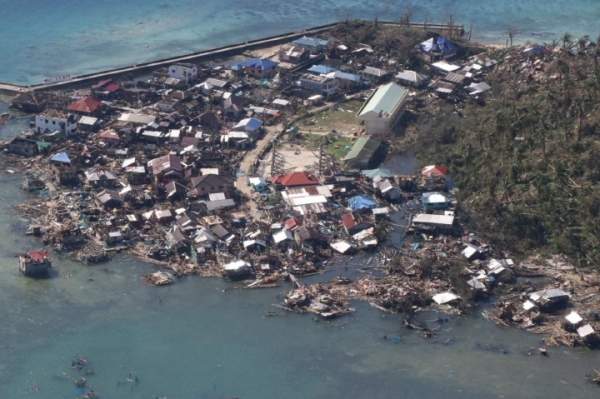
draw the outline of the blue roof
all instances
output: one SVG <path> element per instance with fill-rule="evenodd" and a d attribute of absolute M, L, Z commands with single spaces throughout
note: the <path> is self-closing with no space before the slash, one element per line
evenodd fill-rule
<path fill-rule="evenodd" d="M 377 206 L 377 202 L 371 198 L 363 195 L 358 195 L 349 199 L 348 202 L 349 207 L 354 211 L 364 209 L 369 209 L 373 208 Z"/>
<path fill-rule="evenodd" d="M 335 71 L 334 76 L 336 78 L 358 82 L 362 81 L 360 76 L 355 74 L 338 71 Z"/>
<path fill-rule="evenodd" d="M 253 131 L 259 129 L 262 125 L 264 123 L 260 120 L 255 118 L 246 118 L 237 123 L 232 129 L 236 129 L 244 128 L 245 131 Z"/>
<path fill-rule="evenodd" d="M 440 36 L 436 38 L 432 38 L 416 46 L 416 47 L 421 49 L 422 51 L 429 52 L 435 52 L 450 53 L 456 51 L 456 47 L 452 42 L 445 38 Z"/>
<path fill-rule="evenodd" d="M 293 40 L 293 44 L 303 46 L 309 46 L 313 47 L 326 46 L 328 43 L 328 41 L 315 38 L 305 36 L 301 38 L 294 41 Z"/>
<path fill-rule="evenodd" d="M 235 71 L 240 70 L 246 68 L 255 68 L 264 71 L 276 67 L 279 63 L 277 62 L 266 59 L 258 58 L 252 58 L 234 66 L 231 69 Z"/>
<path fill-rule="evenodd" d="M 65 152 L 61 152 L 51 157 L 50 160 L 52 161 L 64 163 L 70 163 L 70 159 L 67 153 Z"/>
<path fill-rule="evenodd" d="M 337 69 L 330 67 L 326 65 L 315 65 L 308 69 L 308 73 L 309 72 L 317 74 L 328 74 L 328 73 L 337 71 Z"/>

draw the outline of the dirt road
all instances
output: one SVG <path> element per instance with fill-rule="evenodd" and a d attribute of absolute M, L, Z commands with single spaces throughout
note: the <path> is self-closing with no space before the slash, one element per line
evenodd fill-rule
<path fill-rule="evenodd" d="M 257 160 L 259 155 L 263 149 L 273 138 L 277 132 L 281 131 L 283 125 L 279 124 L 274 126 L 267 126 L 265 136 L 261 139 L 257 141 L 255 147 L 246 153 L 240 165 L 239 169 L 245 172 L 242 176 L 238 176 L 236 185 L 238 190 L 250 198 L 255 191 L 249 186 L 247 184 L 247 179 L 251 177 L 248 173 L 253 163 Z M 250 208 L 250 213 L 255 219 L 260 220 L 260 211 L 256 210 L 256 205 L 252 200 L 247 204 Z"/>

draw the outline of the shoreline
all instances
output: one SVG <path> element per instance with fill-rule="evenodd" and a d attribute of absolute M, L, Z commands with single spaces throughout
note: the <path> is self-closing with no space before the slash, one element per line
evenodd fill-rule
<path fill-rule="evenodd" d="M 383 267 L 387 266 L 388 272 L 393 276 L 388 278 L 378 277 L 372 277 L 351 281 L 339 278 L 318 287 L 312 286 L 305 286 L 294 281 L 293 273 L 289 269 L 290 264 L 294 266 L 294 270 L 300 270 L 299 276 L 321 271 L 330 271 L 331 268 L 317 265 L 318 258 L 311 264 L 302 265 L 303 269 L 296 269 L 295 259 L 287 259 L 281 262 L 281 268 L 276 272 L 270 274 L 272 270 L 270 264 L 266 269 L 265 278 L 258 280 L 258 268 L 256 272 L 257 280 L 251 285 L 242 288 L 262 287 L 267 288 L 282 284 L 289 277 L 295 284 L 297 288 L 286 293 L 285 310 L 301 313 L 308 312 L 317 313 L 327 319 L 335 316 L 353 312 L 354 308 L 348 308 L 347 304 L 354 300 L 362 300 L 368 302 L 372 306 L 383 311 L 402 313 L 408 316 L 406 320 L 408 328 L 417 329 L 410 319 L 411 315 L 433 306 L 437 307 L 446 312 L 462 312 L 476 302 L 474 293 L 485 296 L 495 296 L 503 291 L 503 285 L 514 285 L 513 278 L 517 276 L 517 267 L 512 268 L 512 260 L 504 258 L 502 252 L 493 252 L 487 253 L 482 257 L 490 259 L 490 265 L 495 265 L 491 261 L 497 259 L 501 267 L 495 267 L 488 271 L 482 268 L 484 278 L 488 272 L 495 272 L 491 279 L 480 281 L 475 278 L 467 280 L 460 268 L 453 270 L 454 266 L 460 265 L 462 245 L 459 243 L 475 246 L 490 247 L 494 243 L 486 242 L 480 243 L 478 239 L 466 241 L 464 236 L 457 236 L 464 228 L 463 224 L 457 221 L 457 228 L 451 236 L 454 241 L 458 240 L 459 244 L 447 243 L 445 234 L 440 235 L 441 239 L 427 239 L 423 242 L 416 242 L 425 250 L 417 252 L 419 245 L 403 257 L 406 261 L 397 258 L 398 253 L 385 253 L 385 248 L 380 246 L 381 254 L 385 255 L 385 260 L 381 262 Z M 139 237 L 132 236 L 128 227 L 127 231 L 132 238 L 126 239 L 118 232 L 124 243 L 117 246 L 111 251 L 119 252 L 127 246 L 132 245 L 126 250 L 131 254 L 148 263 L 154 263 L 162 268 L 158 272 L 142 276 L 145 282 L 156 285 L 170 284 L 175 281 L 175 277 L 188 274 L 196 274 L 206 276 L 216 276 L 226 274 L 226 267 L 239 261 L 228 262 L 235 258 L 230 256 L 204 261 L 201 267 L 198 261 L 193 264 L 189 261 L 175 255 L 169 255 L 176 261 L 162 261 L 161 251 L 145 243 L 138 248 Z M 103 186 L 90 186 L 90 191 L 65 193 L 67 192 L 55 191 L 63 197 L 51 203 L 44 200 L 34 200 L 13 206 L 13 209 L 22 215 L 27 216 L 38 226 L 50 226 L 53 220 L 49 219 L 40 222 L 43 215 L 50 215 L 58 209 L 84 200 L 98 202 L 100 190 L 93 191 Z M 251 176 L 255 171 L 251 167 L 269 145 L 271 138 L 278 133 L 286 130 L 286 123 L 267 126 L 265 136 L 256 141 L 256 148 L 249 152 L 235 152 L 236 157 L 229 158 L 229 164 L 236 165 L 233 170 L 241 170 L 247 174 L 237 177 L 238 190 L 244 194 L 245 176 Z M 110 235 L 104 236 L 113 233 L 103 227 L 96 231 L 98 240 L 93 240 L 90 245 L 81 247 L 78 256 L 83 259 L 96 257 L 102 261 L 109 250 L 102 248 L 103 240 L 110 241 Z M 184 57 L 213 57 L 222 56 L 227 53 L 249 49 L 247 44 L 241 45 L 236 45 Z M 151 209 L 148 219 L 148 225 L 159 223 L 154 204 L 148 210 L 145 205 L 127 207 L 126 211 L 121 212 L 121 217 L 128 212 L 136 212 L 137 208 L 147 211 Z M 257 48 L 267 45 L 271 46 L 280 40 L 289 40 L 295 37 L 309 32 L 303 31 L 292 36 L 288 34 L 256 41 Z M 417 265 L 423 263 L 428 264 L 438 262 L 440 267 L 436 277 L 426 277 L 430 271 Z M 63 248 L 61 239 L 56 238 L 60 232 L 61 236 L 65 230 L 57 232 L 47 229 L 48 242 Z M 248 188 L 247 197 L 239 196 L 242 202 L 238 208 L 243 213 L 253 206 L 249 201 L 253 194 Z M 251 216 L 248 223 L 260 235 L 269 236 L 260 230 L 265 226 L 260 226 L 258 218 Z M 51 90 L 71 85 L 75 82 L 68 81 L 42 87 Z M 136 71 L 156 68 L 166 61 L 160 61 L 140 66 Z M 500 324 L 504 324 L 502 313 L 495 315 L 490 315 L 490 319 Z M 80 77 L 76 84 L 82 83 L 92 79 L 98 79 L 99 73 L 92 76 Z M 472 44 L 496 49 L 504 46 L 490 44 L 483 45 L 477 41 Z M 155 238 L 151 230 L 144 232 L 148 242 Z M 176 220 L 169 209 L 166 219 L 168 223 Z M 84 237 L 79 228 L 75 226 L 73 235 Z M 100 214 L 111 207 L 98 204 Z M 96 136 L 90 136 L 89 144 L 97 145 Z M 257 249 L 259 244 L 257 239 L 252 245 L 258 255 L 261 251 Z M 321 301 L 318 307 L 313 308 L 311 303 L 313 299 Z M 137 150 L 141 150 L 141 141 L 134 140 L 131 144 L 138 146 Z M 162 197 L 155 202 L 160 205 L 168 203 Z M 36 169 L 35 163 L 27 162 L 27 166 L 32 170 Z M 415 181 L 422 177 L 417 170 L 413 177 Z M 245 262 L 244 267 L 256 267 L 256 265 Z M 346 257 L 327 255 L 334 259 L 343 259 Z M 272 220 L 281 220 L 281 215 L 276 214 Z M 28 210 L 35 210 L 35 215 L 27 215 Z M 195 219 L 196 212 L 189 210 L 190 215 Z M 339 206 L 343 205 L 342 199 L 346 199 L 340 195 Z M 503 279 L 497 279 L 501 272 L 505 274 Z M 465 301 L 461 301 L 461 295 L 455 295 L 454 290 L 463 296 Z M 230 231 L 238 231 L 240 227 L 232 227 Z M 184 240 L 182 239 L 176 243 L 184 246 Z M 56 184 L 50 181 L 49 190 Z M 323 108 L 317 108 L 314 113 L 321 112 Z M 426 191 L 414 190 L 414 192 L 422 194 Z M 120 205 L 124 202 L 120 197 L 117 201 Z M 75 211 L 84 214 L 84 208 Z M 323 262 L 319 261 L 320 265 L 326 265 L 328 261 Z M 453 282 L 453 272 L 458 274 Z M 533 291 L 521 294 L 533 294 L 537 293 Z M 336 298 L 328 302 L 324 298 Z M 384 201 L 384 205 L 392 204 L 391 199 L 388 203 Z M 149 259 L 150 251 L 155 258 Z M 178 208 L 171 203 L 168 207 Z M 313 29 L 326 29 L 330 28 L 318 27 Z M 38 177 L 32 174 L 32 181 Z M 112 214 L 118 214 L 113 207 Z M 253 263 L 257 260 L 249 256 Z M 544 277 L 552 277 L 548 272 Z M 540 267 L 545 266 L 542 259 Z M 518 309 L 518 305 L 515 301 L 514 307 Z M 26 205 L 22 209 L 18 207 L 22 205 Z M 168 273 L 163 269 L 171 269 Z M 436 254 L 434 259 L 430 254 Z M 477 267 L 484 265 L 477 263 Z M 168 62 L 174 62 L 170 58 Z M 442 251 L 438 257 L 438 251 Z M 39 169 L 40 175 L 43 170 Z M 43 177 L 38 180 L 47 179 Z M 329 253 L 334 254 L 331 249 Z M 117 170 L 118 166 L 113 165 Z M 125 218 L 119 221 L 124 222 Z M 333 238 L 338 238 L 336 234 Z M 473 288 L 468 288 L 467 284 Z M 578 343 L 582 341 L 572 341 Z M 432 303 L 436 302 L 439 306 Z"/>
<path fill-rule="evenodd" d="M 335 22 L 304 29 L 299 31 L 292 31 L 245 42 L 235 43 L 223 46 L 156 60 L 149 61 L 129 66 L 124 66 L 76 76 L 68 80 L 46 85 L 42 83 L 30 85 L 21 85 L 9 82 L 0 81 L 0 93 L 11 93 L 15 96 L 22 92 L 35 90 L 42 91 L 64 89 L 82 85 L 101 78 L 111 78 L 116 79 L 127 74 L 141 74 L 169 64 L 180 62 L 204 62 L 234 55 L 243 54 L 245 51 L 271 47 L 280 43 L 286 43 L 297 38 L 307 35 L 325 32 L 337 26 L 340 22 Z M 435 31 L 456 30 L 462 37 L 465 33 L 464 25 L 428 24 L 417 22 L 410 22 L 408 27 L 416 29 L 420 27 L 429 31 Z M 400 26 L 406 26 L 406 24 L 392 21 L 380 21 L 381 25 Z"/>

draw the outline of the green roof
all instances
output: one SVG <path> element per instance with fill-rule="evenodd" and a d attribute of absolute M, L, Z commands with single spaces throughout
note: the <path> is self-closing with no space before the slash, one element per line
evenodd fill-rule
<path fill-rule="evenodd" d="M 358 115 L 360 116 L 372 111 L 379 113 L 381 110 L 384 113 L 391 114 L 395 107 L 406 94 L 406 89 L 392 82 L 380 87 L 379 87 L 373 95 L 363 107 Z"/>
<path fill-rule="evenodd" d="M 361 160 L 368 163 L 373 155 L 377 150 L 381 144 L 381 142 L 366 136 L 362 136 L 357 139 L 355 143 L 344 159 L 345 161 L 350 160 Z"/>

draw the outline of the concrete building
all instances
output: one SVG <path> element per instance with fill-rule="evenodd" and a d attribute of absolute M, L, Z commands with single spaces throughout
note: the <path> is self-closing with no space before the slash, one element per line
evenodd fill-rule
<path fill-rule="evenodd" d="M 30 140 L 16 136 L 7 144 L 7 148 L 10 153 L 31 157 L 37 155 L 39 152 L 38 145 L 35 140 Z"/>
<path fill-rule="evenodd" d="M 169 77 L 171 78 L 178 79 L 187 83 L 194 82 L 197 78 L 197 66 L 189 63 L 176 63 L 178 64 L 171 65 L 168 69 Z"/>
<path fill-rule="evenodd" d="M 403 113 L 408 97 L 408 91 L 395 83 L 392 82 L 378 88 L 357 113 L 357 119 L 360 125 L 364 125 L 367 135 L 380 136 L 387 135 L 398 121 Z"/>
<path fill-rule="evenodd" d="M 62 131 L 67 137 L 76 134 L 77 130 L 77 124 L 75 116 L 71 115 L 68 115 L 54 109 L 50 109 L 45 112 L 35 116 L 35 130 L 39 133 L 59 131 Z"/>
<path fill-rule="evenodd" d="M 303 74 L 300 79 L 300 86 L 305 89 L 308 89 L 318 94 L 328 97 L 333 95 L 337 93 L 339 89 L 337 80 L 332 77 L 312 75 L 313 74 Z"/>
<path fill-rule="evenodd" d="M 42 277 L 47 275 L 51 266 L 51 261 L 49 255 L 47 251 L 38 251 L 34 252 L 30 252 L 19 256 L 19 266 L 20 270 L 24 275 L 29 276 L 38 277 Z"/>

